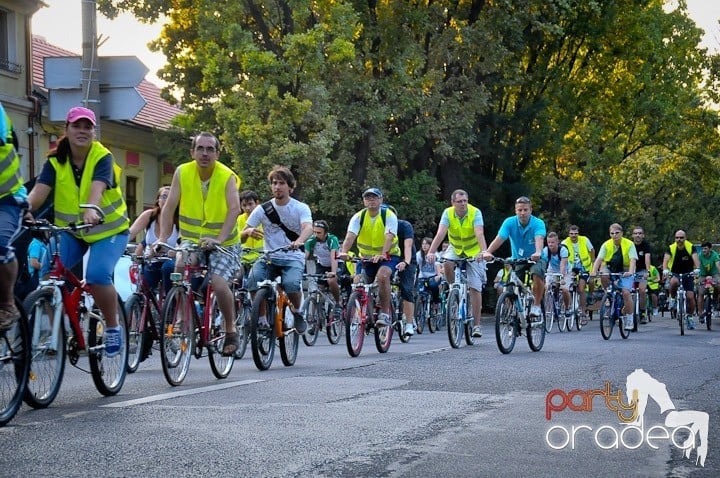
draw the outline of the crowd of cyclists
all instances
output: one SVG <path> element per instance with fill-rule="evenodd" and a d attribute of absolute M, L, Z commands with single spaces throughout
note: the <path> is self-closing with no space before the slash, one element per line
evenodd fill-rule
<path fill-rule="evenodd" d="M 544 220 L 532 214 L 532 201 L 523 195 L 514 202 L 514 214 L 504 220 L 492 242 L 486 243 L 482 211 L 470 203 L 467 191 L 455 190 L 442 214 L 434 237 L 423 238 L 418 249 L 411 223 L 399 217 L 394 207 L 385 203 L 381 189 L 372 186 L 362 193 L 363 207 L 351 217 L 342 241 L 331 232 L 327 221 L 313 218 L 310 206 L 292 197 L 297 182 L 289 167 L 275 166 L 267 176 L 272 199 L 261 203 L 259 193 L 243 188 L 241 177 L 218 160 L 221 147 L 216 136 L 202 131 L 191 140 L 190 160 L 177 167 L 170 186 L 159 188 L 154 207 L 144 212 L 130 225 L 119 181 L 119 169 L 110 151 L 95 139 L 95 114 L 89 109 L 74 106 L 66 115 L 65 134 L 50 153 L 33 189 L 28 193 L 23 185 L 9 118 L 3 112 L 0 181 L 0 333 L 12 327 L 20 316 L 12 294 L 17 268 L 12 242 L 21 230 L 22 218 L 28 219 L 51 194 L 54 204 L 54 221 L 61 226 L 82 221 L 95 226 L 81 232 L 63 232 L 57 247 L 63 262 L 71 268 L 90 252 L 85 279 L 106 322 L 103 334 L 104 353 L 108 358 L 118 354 L 125 340 L 117 323 L 117 295 L 112 278 L 114 267 L 130 240 L 144 236 L 135 252 L 146 259 L 162 253 L 158 245 L 191 243 L 210 249 L 208 273 L 225 323 L 224 357 L 234 355 L 240 346 L 231 282 L 242 276 L 252 296 L 262 280 L 281 275 L 281 283 L 290 300 L 295 331 L 303 335 L 308 325 L 302 313 L 303 277 L 308 262 L 313 262 L 316 272 L 323 273 L 335 304 L 332 314 L 340 318 L 344 306 L 341 288 L 360 278 L 378 285 L 379 310 L 374 327 L 391 326 L 391 283 L 397 274 L 404 336 L 409 337 L 418 332 L 414 309 L 418 286 L 429 290 L 434 310 L 439 310 L 445 286 L 455 280 L 455 262 L 468 258 L 466 273 L 473 320 L 472 337 L 482 337 L 481 310 L 489 263 L 505 241 L 509 240 L 512 258 L 532 260 L 524 272 L 535 300 L 528 316 L 531 322 L 541 322 L 546 273 L 560 274 L 564 305 L 569 301 L 568 287 L 577 273 L 580 287 L 592 298 L 594 289 L 607 286 L 607 273 L 622 273 L 624 328 L 634 328 L 631 289 L 638 286 L 641 324 L 658 311 L 657 296 L 664 280 L 673 298 L 679 284 L 678 275 L 691 272 L 697 277 L 710 276 L 715 286 L 720 278 L 720 256 L 705 242 L 699 255 L 681 229 L 675 233 L 675 242 L 666 248 L 660 272 L 651 262 L 651 250 L 641 226 L 632 228 L 632 240 L 624 238 L 622 225 L 612 224 L 598 252 L 575 224 L 570 226 L 563 240 L 556 231 L 547 231 Z M 167 289 L 171 273 L 182 271 L 186 259 L 172 256 L 143 270 L 150 285 Z M 693 325 L 696 305 L 694 278 L 685 275 L 690 329 Z M 586 325 L 591 302 L 580 294 L 581 321 Z M 500 291 L 510 271 L 501 267 L 492 284 Z M 259 310 L 259 327 L 270 327 L 263 310 Z M 102 214 L 91 208 L 80 208 L 81 203 L 98 205 Z M 200 254 L 193 262 L 205 261 Z M 192 285 L 200 288 L 202 278 Z"/>

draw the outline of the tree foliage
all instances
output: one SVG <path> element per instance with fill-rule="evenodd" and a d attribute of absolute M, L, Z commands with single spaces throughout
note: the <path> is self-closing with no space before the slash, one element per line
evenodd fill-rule
<path fill-rule="evenodd" d="M 711 220 L 718 186 L 718 116 L 706 103 L 718 100 L 719 59 L 698 47 L 702 33 L 687 16 L 685 3 L 666 11 L 661 0 L 354 0 L 99 0 L 100 10 L 109 15 L 128 10 L 144 21 L 166 21 L 162 34 L 152 45 L 169 59 L 160 74 L 187 114 L 176 123 L 181 130 L 211 130 L 222 138 L 227 160 L 243 177 L 246 185 L 266 194 L 265 174 L 274 163 L 290 166 L 300 181 L 295 193 L 339 230 L 360 205 L 359 194 L 367 186 L 381 186 L 402 215 L 414 221 L 418 235 L 431 234 L 452 190 L 463 187 L 485 215 L 486 230 L 495 231 L 518 195 L 531 195 L 537 212 L 561 233 L 572 222 L 594 237 L 605 237 L 610 222 L 644 225 L 651 240 L 662 243 L 680 226 L 693 238 L 714 240 L 717 231 Z"/>

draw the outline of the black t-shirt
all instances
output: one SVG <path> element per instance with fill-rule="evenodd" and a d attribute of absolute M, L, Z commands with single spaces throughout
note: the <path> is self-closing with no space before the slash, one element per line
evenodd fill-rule
<path fill-rule="evenodd" d="M 651 255 L 652 249 L 649 243 L 645 239 L 639 244 L 635 244 L 636 250 L 638 255 L 638 259 L 636 265 L 636 272 L 647 270 L 645 262 L 645 255 Z"/>
<path fill-rule="evenodd" d="M 683 273 L 691 273 L 694 269 L 694 262 L 691 255 L 687 251 L 684 246 L 680 247 L 677 247 L 675 257 L 671 268 L 671 272 L 678 274 Z M 672 255 L 668 247 L 667 253 L 672 257 Z"/>

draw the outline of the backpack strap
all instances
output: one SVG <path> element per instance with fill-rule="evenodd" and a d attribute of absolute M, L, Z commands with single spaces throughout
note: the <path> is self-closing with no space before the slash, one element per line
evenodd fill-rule
<path fill-rule="evenodd" d="M 387 212 L 387 208 L 381 207 L 380 212 L 383 225 L 385 225 L 386 221 Z M 360 228 L 362 229 L 363 223 L 364 225 L 364 220 L 367 212 L 367 208 L 366 208 L 361 211 L 360 222 Z"/>
<path fill-rule="evenodd" d="M 266 201 L 261 205 L 268 219 L 274 224 L 280 227 L 284 232 L 286 236 L 290 241 L 294 241 L 298 239 L 299 235 L 293 231 L 288 228 L 281 220 L 277 211 L 271 201 Z"/>

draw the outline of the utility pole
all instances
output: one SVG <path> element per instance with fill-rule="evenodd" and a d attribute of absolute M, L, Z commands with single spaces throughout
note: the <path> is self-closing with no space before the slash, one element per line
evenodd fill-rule
<path fill-rule="evenodd" d="M 82 0 L 82 70 L 81 74 L 82 84 L 83 106 L 92 110 L 95 114 L 97 120 L 96 131 L 96 138 L 100 140 L 101 133 L 100 110 L 99 65 L 97 50 L 98 43 L 96 13 L 97 9 L 96 0 Z"/>

